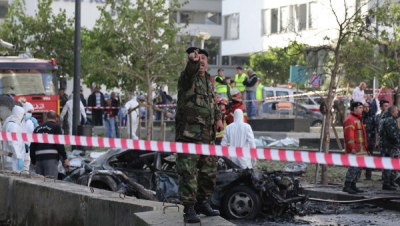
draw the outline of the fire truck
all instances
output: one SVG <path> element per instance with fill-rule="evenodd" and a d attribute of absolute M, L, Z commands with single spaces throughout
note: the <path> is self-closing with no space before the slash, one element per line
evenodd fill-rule
<path fill-rule="evenodd" d="M 57 85 L 58 80 L 56 74 L 58 67 L 55 59 L 47 60 L 42 59 L 7 56 L 0 56 L 0 94 L 9 94 L 17 101 L 22 103 L 29 102 L 35 107 L 34 117 L 38 119 L 39 123 L 43 122 L 44 118 L 44 113 L 50 110 L 60 113 L 60 106 Z M 0 45 L 9 48 L 16 48 L 12 44 L 5 42 L 0 39 Z"/>

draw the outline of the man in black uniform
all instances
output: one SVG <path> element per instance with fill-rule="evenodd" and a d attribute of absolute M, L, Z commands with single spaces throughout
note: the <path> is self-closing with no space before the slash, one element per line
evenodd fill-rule
<path fill-rule="evenodd" d="M 57 179 L 58 175 L 58 168 L 59 156 L 63 157 L 64 165 L 69 167 L 69 161 L 67 158 L 65 150 L 64 145 L 57 144 L 53 144 L 37 143 L 32 142 L 30 146 L 30 151 L 31 163 L 37 174 L 40 174 L 44 176 L 51 176 Z M 62 135 L 62 131 L 61 127 L 57 123 L 57 113 L 53 111 L 46 112 L 47 121 L 35 129 L 33 133 L 59 134 Z"/>

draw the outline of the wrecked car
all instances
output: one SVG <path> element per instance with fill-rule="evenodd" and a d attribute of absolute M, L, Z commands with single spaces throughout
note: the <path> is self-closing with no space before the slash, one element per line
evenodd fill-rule
<path fill-rule="evenodd" d="M 108 190 L 139 198 L 172 203 L 179 203 L 178 192 L 178 175 L 175 169 L 175 154 L 114 148 L 89 163 L 83 162 L 81 167 L 72 170 L 64 180 L 91 187 Z M 304 203 L 307 198 L 299 195 L 302 190 L 298 180 L 291 173 L 281 172 L 254 171 L 250 169 L 241 169 L 228 159 L 221 156 L 218 161 L 216 188 L 209 200 L 212 206 L 219 208 L 226 217 L 236 219 L 251 219 L 264 212 L 279 215 L 298 204 Z"/>

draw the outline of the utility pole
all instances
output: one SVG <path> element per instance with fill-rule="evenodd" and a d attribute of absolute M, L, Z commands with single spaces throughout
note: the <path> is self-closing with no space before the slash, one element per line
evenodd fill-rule
<path fill-rule="evenodd" d="M 81 61 L 80 57 L 81 41 L 81 33 L 80 35 L 81 27 L 81 1 L 77 0 L 79 1 L 75 1 L 75 28 L 74 51 L 74 71 L 73 94 L 73 99 L 72 132 L 73 135 L 78 135 L 78 131 L 77 129 L 80 122 L 80 69 Z M 72 116 L 67 116 L 70 117 Z"/>

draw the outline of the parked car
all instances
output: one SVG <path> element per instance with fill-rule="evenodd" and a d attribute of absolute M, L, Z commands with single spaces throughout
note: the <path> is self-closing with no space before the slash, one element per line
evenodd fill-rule
<path fill-rule="evenodd" d="M 144 199 L 167 202 L 179 203 L 178 190 L 178 176 L 175 169 L 175 154 L 115 148 L 110 150 L 88 164 L 83 162 L 83 166 L 75 169 L 63 180 L 83 185 L 117 192 Z M 242 170 L 227 158 L 221 157 L 218 161 L 216 188 L 209 200 L 212 206 L 219 208 L 224 215 L 229 218 L 255 218 L 261 211 L 279 214 L 289 209 L 293 210 L 298 202 L 304 203 L 308 197 L 300 196 L 301 190 L 299 182 L 292 173 L 282 172 L 270 172 L 264 171 L 256 172 L 250 169 Z M 303 211 L 299 207 L 299 215 Z"/>
<path fill-rule="evenodd" d="M 319 112 L 319 107 L 320 103 L 318 103 L 316 99 L 311 96 L 310 96 L 302 90 L 297 90 L 288 88 L 272 87 L 264 87 L 263 90 L 263 96 L 264 100 L 271 101 L 287 101 L 294 102 L 298 103 L 302 105 L 306 108 L 314 112 Z"/>
<path fill-rule="evenodd" d="M 317 127 L 322 126 L 323 115 L 322 114 L 318 112 L 314 112 L 306 108 L 299 104 L 293 102 L 287 101 L 268 101 L 264 103 L 263 102 L 262 113 L 261 118 L 277 118 L 278 114 L 277 109 L 278 103 L 291 103 L 292 106 L 290 112 L 288 111 L 282 111 L 281 113 L 281 117 L 289 117 L 289 113 L 290 114 L 292 118 L 296 117 L 296 111 L 297 113 L 297 117 L 300 118 L 305 118 L 310 120 L 310 126 Z"/>

